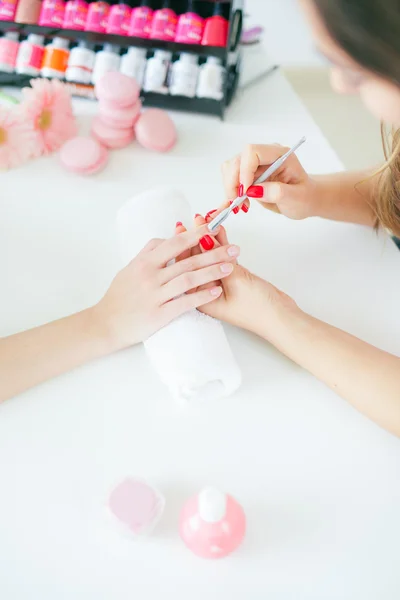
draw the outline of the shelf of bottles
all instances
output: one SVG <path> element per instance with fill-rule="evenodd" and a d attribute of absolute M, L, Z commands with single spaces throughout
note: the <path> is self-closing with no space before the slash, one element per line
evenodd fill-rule
<path fill-rule="evenodd" d="M 238 50 L 241 31 L 244 0 L 224 0 L 220 2 L 213 0 L 113 0 L 109 3 L 95 1 L 75 0 L 20 0 L 11 19 L 6 20 L 1 8 L 5 0 L 0 0 L 0 86 L 26 87 L 33 77 L 55 77 L 66 82 L 74 95 L 93 99 L 95 79 L 108 70 L 118 70 L 139 80 L 144 105 L 176 110 L 215 115 L 222 118 L 237 89 L 240 63 Z M 92 15 L 98 4 L 106 14 L 100 25 Z M 64 13 L 56 18 L 48 11 L 46 16 L 44 9 L 56 5 Z M 75 7 L 75 23 L 69 7 L 72 2 Z M 24 3 L 30 9 L 29 17 L 24 17 Z M 76 12 L 81 4 L 84 12 Z M 36 63 L 31 67 L 29 61 L 34 59 Z M 35 56 L 36 45 L 41 46 Z M 11 0 L 6 0 L 8 9 Z"/>

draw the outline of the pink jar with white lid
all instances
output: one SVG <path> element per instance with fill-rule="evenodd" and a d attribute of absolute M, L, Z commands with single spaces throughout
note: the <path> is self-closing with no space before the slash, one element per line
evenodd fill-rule
<path fill-rule="evenodd" d="M 243 540 L 246 529 L 246 518 L 242 507 L 234 498 L 213 488 L 208 488 L 203 490 L 197 495 L 188 500 L 183 509 L 180 516 L 180 535 L 185 544 L 193 553 L 202 558 L 215 559 L 225 557 L 237 549 Z"/>

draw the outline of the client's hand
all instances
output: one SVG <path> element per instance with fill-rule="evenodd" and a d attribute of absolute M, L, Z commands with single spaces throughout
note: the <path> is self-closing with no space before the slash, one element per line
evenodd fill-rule
<path fill-rule="evenodd" d="M 274 211 L 279 212 L 292 219 L 303 219 L 315 215 L 318 201 L 318 194 L 316 190 L 316 182 L 308 175 L 295 155 L 290 156 L 281 168 L 265 183 L 254 187 L 252 183 L 265 171 L 267 167 L 284 154 L 289 149 L 279 145 L 248 145 L 241 155 L 235 157 L 231 160 L 226 161 L 222 166 L 222 171 L 227 201 L 224 206 L 228 205 L 229 201 L 244 193 L 250 198 L 257 199 L 264 207 Z M 243 209 L 246 213 L 248 208 L 245 204 Z M 239 188 L 243 185 L 243 191 Z"/>
<path fill-rule="evenodd" d="M 220 280 L 230 275 L 233 269 L 231 262 L 233 256 L 237 256 L 239 252 L 237 247 L 220 245 L 211 252 L 190 256 L 168 266 L 171 261 L 199 244 L 200 239 L 208 233 L 206 226 L 192 230 L 167 240 L 151 240 L 134 260 L 115 277 L 107 293 L 94 309 L 95 318 L 116 350 L 132 345 L 145 339 L 183 313 L 211 302 L 222 294 L 222 290 Z M 205 289 L 200 286 L 218 281 Z M 190 294 L 184 294 L 192 290 L 196 290 Z"/>
<path fill-rule="evenodd" d="M 274 336 L 274 323 L 286 310 L 298 309 L 296 303 L 288 296 L 266 281 L 256 276 L 240 265 L 233 258 L 234 271 L 229 278 L 208 284 L 222 286 L 223 292 L 215 302 L 203 306 L 199 309 L 206 314 L 244 329 L 271 340 Z M 218 234 L 213 238 L 214 248 L 218 249 L 229 245 L 225 228 L 221 227 Z M 203 227 L 205 221 L 203 217 L 197 215 L 195 221 L 196 226 Z M 192 253 L 200 252 L 200 248 L 193 247 Z M 204 253 L 204 246 L 201 251 Z"/>

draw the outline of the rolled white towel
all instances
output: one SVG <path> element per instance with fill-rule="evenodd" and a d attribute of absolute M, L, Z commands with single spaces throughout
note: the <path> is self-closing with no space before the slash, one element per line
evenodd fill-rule
<path fill-rule="evenodd" d="M 192 310 L 171 322 L 144 342 L 145 349 L 160 378 L 169 389 L 173 397 L 180 402 L 215 399 L 232 394 L 241 385 L 241 372 L 231 350 L 221 323 L 196 310 Z M 121 252 L 125 264 L 129 263 L 152 238 L 167 238 L 172 237 L 177 220 L 188 224 L 191 219 L 190 206 L 181 193 L 169 188 L 160 188 L 142 193 L 129 201 L 118 212 L 117 223 Z"/>

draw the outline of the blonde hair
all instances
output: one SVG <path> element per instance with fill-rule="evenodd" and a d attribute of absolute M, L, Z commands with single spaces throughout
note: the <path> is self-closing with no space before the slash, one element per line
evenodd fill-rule
<path fill-rule="evenodd" d="M 376 228 L 383 227 L 393 234 L 400 237 L 400 129 L 392 130 L 389 134 L 383 124 L 381 128 L 384 152 L 386 161 L 382 167 L 375 174 L 377 177 L 377 187 L 373 206 L 376 216 Z"/>

